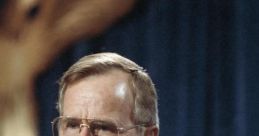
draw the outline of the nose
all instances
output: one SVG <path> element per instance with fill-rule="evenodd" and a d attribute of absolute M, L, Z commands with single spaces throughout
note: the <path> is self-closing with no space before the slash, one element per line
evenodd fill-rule
<path fill-rule="evenodd" d="M 80 136 L 92 136 L 90 132 L 90 129 L 89 125 L 85 124 L 80 124 L 80 132 L 79 130 Z"/>

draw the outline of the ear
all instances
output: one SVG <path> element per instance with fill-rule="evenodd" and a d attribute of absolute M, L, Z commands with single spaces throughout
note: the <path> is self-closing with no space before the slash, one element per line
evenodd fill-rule
<path fill-rule="evenodd" d="M 145 131 L 144 136 L 158 136 L 159 134 L 159 128 L 156 126 L 150 126 L 152 127 L 147 127 Z"/>

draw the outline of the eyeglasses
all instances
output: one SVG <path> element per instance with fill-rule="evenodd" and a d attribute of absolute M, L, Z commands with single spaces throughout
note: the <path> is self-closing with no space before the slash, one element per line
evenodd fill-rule
<path fill-rule="evenodd" d="M 95 119 L 86 119 L 70 117 L 61 116 L 56 118 L 51 122 L 52 124 L 52 130 L 53 136 L 79 136 L 83 127 L 89 128 L 88 129 L 90 133 L 90 136 L 119 136 L 129 130 L 139 127 L 147 127 L 152 126 L 147 124 L 142 124 L 126 127 L 117 127 L 117 126 L 114 122 L 110 121 L 99 120 Z"/>

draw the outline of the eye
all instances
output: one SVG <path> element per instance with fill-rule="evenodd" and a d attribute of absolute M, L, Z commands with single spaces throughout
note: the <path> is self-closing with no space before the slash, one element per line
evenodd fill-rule
<path fill-rule="evenodd" d="M 75 119 L 67 119 L 64 124 L 65 129 L 76 129 L 80 127 L 80 121 L 79 121 Z"/>
<path fill-rule="evenodd" d="M 94 134 L 99 133 L 117 133 L 117 128 L 115 124 L 111 122 L 99 121 L 96 121 L 92 122 L 90 127 L 92 132 L 94 132 Z"/>

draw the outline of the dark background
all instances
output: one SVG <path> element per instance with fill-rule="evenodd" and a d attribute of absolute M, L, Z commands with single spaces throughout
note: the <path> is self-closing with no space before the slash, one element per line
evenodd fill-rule
<path fill-rule="evenodd" d="M 103 34 L 93 39 L 81 41 L 58 57 L 49 70 L 44 73 L 38 78 L 37 83 L 36 94 L 38 102 L 40 122 L 39 129 L 41 136 L 51 136 L 51 120 L 58 115 L 55 106 L 57 99 L 58 87 L 56 82 L 63 72 L 73 63 L 79 58 L 90 53 L 110 51 L 108 52 L 116 52 L 133 60 L 148 70 L 158 90 L 159 100 L 160 130 L 160 136 L 259 136 L 259 90 L 259 9 L 259 2 L 256 0 L 148 0 L 144 1 L 142 0 L 131 13 Z"/>

